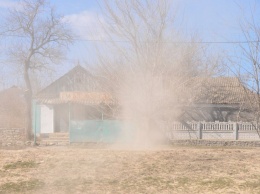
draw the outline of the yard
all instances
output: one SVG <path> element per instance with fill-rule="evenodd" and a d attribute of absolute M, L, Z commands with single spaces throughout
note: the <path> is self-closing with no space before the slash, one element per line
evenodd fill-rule
<path fill-rule="evenodd" d="M 29 148 L 17 150 L 8 150 L 0 149 L 0 193 L 91 193 L 260 193 L 260 149 L 254 148 L 231 148 L 217 147 L 213 148 L 207 147 L 163 147 L 159 149 L 149 150 L 127 150 L 125 149 L 70 146 L 72 147 L 43 147 Z"/>

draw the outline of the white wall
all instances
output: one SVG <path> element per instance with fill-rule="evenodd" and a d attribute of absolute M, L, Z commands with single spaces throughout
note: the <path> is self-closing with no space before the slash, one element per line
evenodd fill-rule
<path fill-rule="evenodd" d="M 40 113 L 41 117 L 41 125 L 40 130 L 41 128 L 41 133 L 53 133 L 54 131 L 54 113 L 53 108 L 45 105 L 41 105 L 41 115 Z"/>

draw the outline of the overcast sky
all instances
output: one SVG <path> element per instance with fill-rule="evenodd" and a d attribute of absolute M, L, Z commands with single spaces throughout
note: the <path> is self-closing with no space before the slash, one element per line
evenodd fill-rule
<path fill-rule="evenodd" d="M 181 27 L 186 33 L 196 33 L 201 37 L 203 41 L 238 41 L 243 39 L 239 32 L 238 25 L 239 20 L 245 15 L 249 15 L 249 10 L 253 7 L 255 2 L 257 3 L 260 9 L 260 0 L 184 0 L 177 0 L 176 3 L 178 9 Z M 94 54 L 93 47 L 93 42 L 87 40 L 95 40 L 104 38 L 99 25 L 99 19 L 103 20 L 100 14 L 98 3 L 94 0 L 50 0 L 51 4 L 55 5 L 58 12 L 64 15 L 65 19 L 70 22 L 71 26 L 75 32 L 82 40 L 78 40 L 71 48 L 68 54 L 68 61 L 65 69 L 59 73 L 62 74 L 75 65 L 79 61 L 82 63 L 92 63 Z M 6 10 L 14 6 L 17 1 L 13 0 L 0 0 L 0 8 L 2 16 L 4 15 Z M 226 49 L 230 47 L 230 45 L 216 44 L 216 47 L 222 47 Z M 258 15 L 260 21 L 260 11 Z M 101 42 L 97 44 L 103 44 Z"/>

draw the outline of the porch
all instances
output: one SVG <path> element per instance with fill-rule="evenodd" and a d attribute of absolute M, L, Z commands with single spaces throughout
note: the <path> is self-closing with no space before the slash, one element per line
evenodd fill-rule
<path fill-rule="evenodd" d="M 91 105 L 72 103 L 65 103 L 63 104 L 54 104 L 56 105 L 48 104 L 34 104 L 34 111 L 33 126 L 35 130 L 35 134 L 38 136 L 47 136 L 47 134 L 56 133 L 70 133 L 70 126 L 72 122 L 95 120 L 101 121 L 109 118 L 109 109 L 103 106 Z"/>

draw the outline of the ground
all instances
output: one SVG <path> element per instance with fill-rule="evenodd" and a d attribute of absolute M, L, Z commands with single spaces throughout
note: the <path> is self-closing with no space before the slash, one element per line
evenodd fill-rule
<path fill-rule="evenodd" d="M 69 146 L 71 147 L 40 147 L 28 148 L 17 150 L 8 150 L 0 149 L 0 193 L 91 193 L 201 193 L 260 193 L 260 149 L 255 148 L 193 147 L 164 147 L 160 149 L 146 150 L 127 150 L 112 148 L 96 148 Z"/>

